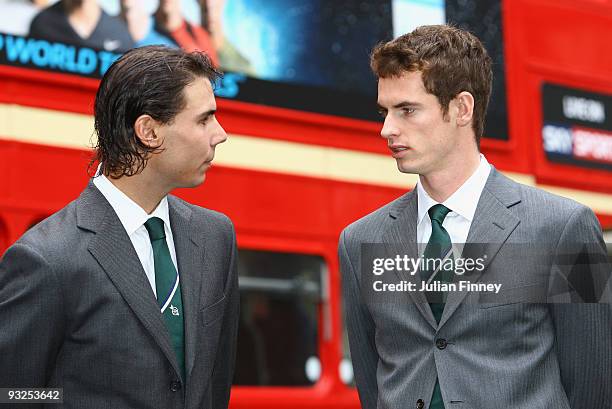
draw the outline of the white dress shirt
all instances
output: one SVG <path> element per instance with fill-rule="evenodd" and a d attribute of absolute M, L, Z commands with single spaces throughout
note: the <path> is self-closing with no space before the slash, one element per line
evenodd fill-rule
<path fill-rule="evenodd" d="M 448 233 L 453 244 L 453 258 L 459 258 L 466 240 L 473 220 L 477 205 L 489 175 L 491 167 L 485 157 L 481 153 L 479 165 L 473 174 L 446 200 L 442 204 L 451 210 L 443 221 L 443 226 Z M 418 206 L 417 233 L 417 241 L 419 245 L 419 254 L 422 254 L 431 235 L 432 229 L 428 209 L 439 203 L 431 198 L 419 181 L 417 185 Z"/>
<path fill-rule="evenodd" d="M 164 197 L 154 211 L 149 214 L 108 180 L 104 175 L 100 175 L 93 178 L 94 184 L 110 204 L 114 210 L 128 235 L 131 241 L 145 272 L 155 296 L 156 292 L 154 263 L 154 259 L 152 247 L 148 232 L 143 224 L 150 218 L 157 217 L 163 220 L 166 239 L 174 266 L 178 270 L 176 258 L 176 254 L 170 222 L 168 202 L 167 197 Z"/>

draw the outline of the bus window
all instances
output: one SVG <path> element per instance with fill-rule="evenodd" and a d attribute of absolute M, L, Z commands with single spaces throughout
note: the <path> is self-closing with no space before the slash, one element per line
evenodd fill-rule
<path fill-rule="evenodd" d="M 346 385 L 353 387 L 355 386 L 353 369 L 350 352 L 345 318 L 344 313 L 342 316 L 343 327 L 342 325 L 342 335 L 343 333 L 342 342 L 342 358 L 339 367 L 339 376 L 343 383 Z"/>
<path fill-rule="evenodd" d="M 343 301 L 341 304 L 342 340 L 342 357 L 339 365 L 338 372 L 339 377 L 344 384 L 348 386 L 355 387 L 354 375 L 350 351 L 349 341 L 348 337 L 346 321 L 345 307 L 345 303 Z"/>
<path fill-rule="evenodd" d="M 317 346 L 319 319 L 319 306 L 322 301 L 322 282 L 326 266 L 322 257 L 302 254 L 247 250 L 239 250 L 239 281 L 241 304 L 236 370 L 234 381 L 234 385 L 289 386 L 306 386 L 314 384 L 319 378 L 321 369 Z"/>
<path fill-rule="evenodd" d="M 608 230 L 603 231 L 603 237 L 607 247 L 608 257 L 608 258 L 612 264 L 612 229 Z"/>

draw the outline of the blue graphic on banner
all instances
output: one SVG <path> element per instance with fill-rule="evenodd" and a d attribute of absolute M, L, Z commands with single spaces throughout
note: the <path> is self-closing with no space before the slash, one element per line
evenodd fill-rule
<path fill-rule="evenodd" d="M 0 34 L 0 62 L 5 62 L 13 65 L 31 67 L 68 73 L 74 73 L 87 76 L 99 77 L 103 75 L 110 66 L 121 55 L 106 51 L 100 51 L 85 47 L 81 47 L 31 38 Z"/>
<path fill-rule="evenodd" d="M 65 73 L 76 74 L 94 78 L 101 78 L 115 60 L 120 57 L 120 54 L 60 43 L 37 39 L 4 34 L 0 34 L 0 63 L 29 68 L 35 68 Z M 236 98 L 240 91 L 240 85 L 247 80 L 247 76 L 240 73 L 227 72 L 215 85 L 215 94 L 220 97 L 231 98 Z"/>
<path fill-rule="evenodd" d="M 545 152 L 571 157 L 573 154 L 573 140 L 572 129 L 570 126 L 554 123 L 544 122 L 542 130 L 542 135 L 543 145 Z"/>
<path fill-rule="evenodd" d="M 240 88 L 240 84 L 247 80 L 245 74 L 233 73 L 226 73 L 223 77 L 216 82 L 215 87 L 215 95 L 221 97 L 230 98 L 234 98 L 238 95 Z"/>

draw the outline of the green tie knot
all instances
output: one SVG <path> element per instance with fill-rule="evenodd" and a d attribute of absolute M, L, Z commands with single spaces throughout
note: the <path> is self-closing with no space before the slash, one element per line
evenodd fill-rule
<path fill-rule="evenodd" d="M 144 225 L 147 230 L 149 234 L 150 240 L 153 241 L 163 239 L 166 237 L 164 228 L 164 224 L 163 220 L 157 217 L 152 217 L 146 221 Z"/>
<path fill-rule="evenodd" d="M 437 221 L 441 226 L 447 214 L 452 210 L 441 204 L 437 204 L 433 206 L 427 211 L 432 221 L 434 220 Z"/>

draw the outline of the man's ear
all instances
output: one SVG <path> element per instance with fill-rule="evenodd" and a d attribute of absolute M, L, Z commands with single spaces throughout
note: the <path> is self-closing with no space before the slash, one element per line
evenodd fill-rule
<path fill-rule="evenodd" d="M 160 126 L 159 122 L 154 119 L 148 114 L 144 114 L 139 116 L 136 120 L 134 124 L 134 131 L 137 138 L 145 145 L 149 147 L 154 148 L 159 147 L 162 143 L 161 138 L 157 135 L 156 131 Z"/>
<path fill-rule="evenodd" d="M 474 98 L 471 93 L 466 91 L 462 91 L 454 98 L 453 102 L 456 108 L 457 115 L 456 117 L 457 125 L 462 126 L 471 125 L 473 117 L 474 107 Z"/>

